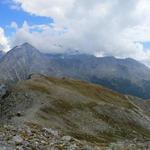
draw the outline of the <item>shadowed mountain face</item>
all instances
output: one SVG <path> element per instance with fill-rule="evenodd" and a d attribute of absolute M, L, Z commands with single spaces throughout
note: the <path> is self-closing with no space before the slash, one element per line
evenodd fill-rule
<path fill-rule="evenodd" d="M 102 87 L 97 85 L 91 84 L 81 81 L 65 79 L 56 78 L 39 75 L 32 75 L 31 78 L 25 81 L 19 82 L 16 86 L 12 88 L 11 93 L 6 97 L 1 100 L 1 107 L 2 105 L 1 113 L 3 114 L 0 115 L 3 119 L 8 117 L 10 122 L 11 121 L 16 124 L 20 124 L 24 122 L 31 122 L 36 123 L 48 128 L 50 127 L 62 131 L 63 133 L 71 135 L 81 140 L 85 140 L 92 143 L 102 144 L 109 144 L 109 143 L 127 139 L 131 140 L 135 138 L 139 140 L 150 140 L 150 116 L 148 104 L 143 101 L 139 101 L 139 99 L 129 96 L 125 96 Z M 16 115 L 18 112 L 23 115 L 20 116 Z"/>
<path fill-rule="evenodd" d="M 117 59 L 113 57 L 106 57 L 98 58 L 90 55 L 86 55 L 85 54 L 81 55 L 58 55 L 50 58 L 55 60 L 64 70 L 63 75 L 66 76 L 72 77 L 78 79 L 85 80 L 94 83 L 99 84 L 125 94 L 128 94 L 136 96 L 147 99 L 150 98 L 150 69 L 143 64 L 133 59 L 128 58 L 126 59 Z"/>
<path fill-rule="evenodd" d="M 0 66 L 0 80 L 4 82 L 16 82 L 16 81 L 28 78 L 29 75 L 33 73 L 39 73 L 47 75 L 55 76 L 60 77 L 64 77 L 64 76 L 87 81 L 94 83 L 103 85 L 107 87 L 125 94 L 129 94 L 140 97 L 145 98 L 150 98 L 150 69 L 144 65 L 137 61 L 129 58 L 125 59 L 117 59 L 113 57 L 106 57 L 98 58 L 94 56 L 85 54 L 74 53 L 58 54 L 44 54 L 39 51 L 28 43 L 23 44 L 14 48 L 10 51 L 1 59 Z"/>

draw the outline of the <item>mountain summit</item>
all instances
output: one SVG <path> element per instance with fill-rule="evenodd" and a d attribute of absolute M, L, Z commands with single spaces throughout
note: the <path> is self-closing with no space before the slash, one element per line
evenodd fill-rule
<path fill-rule="evenodd" d="M 45 55 L 28 43 L 24 43 L 24 44 L 15 47 L 7 53 L 6 54 L 3 58 L 0 63 L 0 71 L 1 71 L 0 75 L 0 79 L 3 81 L 8 82 L 6 81 L 14 82 L 22 80 L 27 79 L 30 74 L 35 73 L 48 74 L 50 69 L 52 74 L 54 70 L 55 72 L 55 69 L 53 69 L 53 65 L 50 65 L 53 63 Z"/>

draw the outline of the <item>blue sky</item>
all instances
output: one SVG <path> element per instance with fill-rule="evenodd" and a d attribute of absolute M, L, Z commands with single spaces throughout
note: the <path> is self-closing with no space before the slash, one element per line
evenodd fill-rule
<path fill-rule="evenodd" d="M 29 25 L 35 25 L 48 24 L 53 23 L 53 19 L 52 19 L 49 17 L 43 17 L 32 15 L 31 15 L 28 13 L 21 10 L 11 9 L 11 5 L 10 7 L 9 3 L 5 3 L 5 2 L 6 1 L 2 0 L 0 2 L 0 27 L 4 28 L 5 29 L 5 33 L 8 37 L 11 34 L 12 30 L 13 29 L 7 27 L 13 22 L 16 22 L 19 28 L 20 27 L 21 27 L 24 21 L 27 21 Z"/>
<path fill-rule="evenodd" d="M 150 42 L 143 42 L 143 45 L 144 49 L 150 49 Z"/>

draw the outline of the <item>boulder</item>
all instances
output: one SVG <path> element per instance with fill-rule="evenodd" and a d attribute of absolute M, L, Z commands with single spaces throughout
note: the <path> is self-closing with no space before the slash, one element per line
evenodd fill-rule
<path fill-rule="evenodd" d="M 4 97 L 6 95 L 7 91 L 7 89 L 5 85 L 4 84 L 0 84 L 0 98 Z"/>
<path fill-rule="evenodd" d="M 17 144 L 15 145 L 19 145 L 22 144 L 23 140 L 19 135 L 17 135 L 13 137 L 13 141 Z"/>

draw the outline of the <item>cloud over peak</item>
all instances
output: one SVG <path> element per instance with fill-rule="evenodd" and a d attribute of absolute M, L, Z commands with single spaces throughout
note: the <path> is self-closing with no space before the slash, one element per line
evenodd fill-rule
<path fill-rule="evenodd" d="M 8 42 L 8 40 L 6 36 L 5 35 L 3 28 L 0 27 L 0 50 L 7 51 L 10 49 Z"/>
<path fill-rule="evenodd" d="M 131 57 L 142 61 L 149 64 L 150 53 L 148 49 L 143 49 L 143 42 L 150 42 L 150 21 L 149 17 L 150 13 L 150 0 L 127 0 L 129 1 L 121 0 L 56 0 L 48 0 L 44 1 L 38 0 L 34 0 L 30 1 L 26 0 L 12 0 L 18 9 L 18 7 L 24 11 L 33 15 L 47 17 L 52 18 L 55 22 L 50 24 L 34 25 L 30 25 L 26 22 L 23 23 L 22 27 L 18 28 L 17 25 L 13 23 L 17 28 L 15 29 L 16 31 L 11 38 L 12 45 L 19 44 L 25 42 L 29 42 L 43 51 L 48 52 L 62 52 L 68 49 L 78 49 L 84 52 L 94 54 L 99 56 L 108 55 L 113 55 L 117 57 Z"/>

